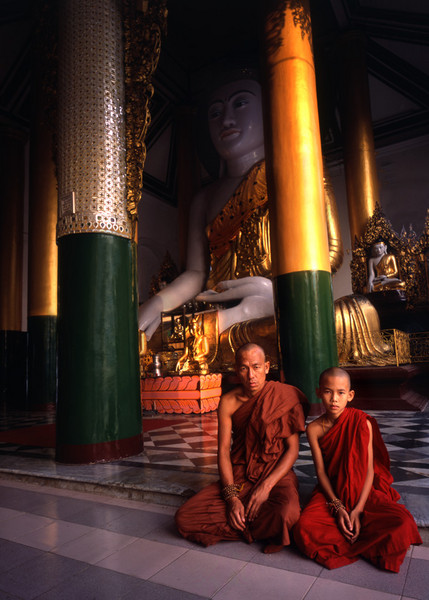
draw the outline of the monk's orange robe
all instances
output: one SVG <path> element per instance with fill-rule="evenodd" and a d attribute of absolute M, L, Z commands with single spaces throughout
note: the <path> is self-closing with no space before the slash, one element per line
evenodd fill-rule
<path fill-rule="evenodd" d="M 400 497 L 397 491 L 391 487 L 393 480 L 390 470 L 390 459 L 375 419 L 361 411 L 353 408 L 347 408 L 327 433 L 319 441 L 325 465 L 325 469 L 334 490 L 349 512 L 354 508 L 358 501 L 367 474 L 369 434 L 367 420 L 371 422 L 373 433 L 374 472 L 374 481 L 364 509 L 362 518 L 360 535 L 354 544 L 350 544 L 339 531 L 335 518 L 331 514 L 326 504 L 326 499 L 320 487 L 316 487 L 308 504 L 304 509 L 293 533 L 296 544 L 305 554 L 329 569 L 340 567 L 355 562 L 361 556 L 381 568 L 398 573 L 409 545 L 422 543 L 416 524 L 410 512 L 403 505 L 396 503 Z"/>
<path fill-rule="evenodd" d="M 308 408 L 306 398 L 297 388 L 276 382 L 266 382 L 261 392 L 248 400 L 232 415 L 233 437 L 231 456 L 235 483 L 243 486 L 239 496 L 245 507 L 257 484 L 264 480 L 275 467 L 287 448 L 287 438 L 293 434 L 305 431 L 304 411 Z M 221 495 L 221 483 L 216 482 L 203 489 L 184 504 L 176 513 L 176 524 L 181 535 L 188 539 L 208 546 L 223 540 L 245 540 L 250 543 L 254 540 L 269 539 L 285 546 L 290 543 L 289 531 L 298 520 L 300 512 L 297 477 L 292 469 L 273 488 L 267 501 L 262 505 L 258 515 L 246 528 L 243 533 L 228 525 L 226 504 Z"/>

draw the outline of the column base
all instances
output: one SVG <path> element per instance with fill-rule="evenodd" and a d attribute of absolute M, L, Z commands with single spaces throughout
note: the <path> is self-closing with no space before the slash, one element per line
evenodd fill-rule
<path fill-rule="evenodd" d="M 0 399 L 13 407 L 20 408 L 26 408 L 27 398 L 27 350 L 28 336 L 27 332 L 11 330 L 0 331 Z"/>
<path fill-rule="evenodd" d="M 100 462 L 107 462 L 137 455 L 143 451 L 143 439 L 141 434 L 127 439 L 91 444 L 81 444 L 77 445 L 67 444 L 62 444 L 57 439 L 56 452 L 56 459 L 58 462 L 72 464 L 86 464 Z"/>
<path fill-rule="evenodd" d="M 28 350 L 28 406 L 32 409 L 42 409 L 47 406 L 56 404 L 57 394 L 57 316 L 34 316 L 28 318 L 29 347 Z"/>

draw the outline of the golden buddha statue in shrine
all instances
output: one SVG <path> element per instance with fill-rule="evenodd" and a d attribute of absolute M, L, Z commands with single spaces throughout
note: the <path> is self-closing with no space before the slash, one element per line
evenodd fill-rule
<path fill-rule="evenodd" d="M 403 290 L 406 284 L 397 277 L 399 272 L 395 256 L 387 252 L 387 245 L 383 242 L 376 242 L 371 249 L 371 257 L 368 261 L 368 292 L 374 292 L 390 290 Z"/>
<path fill-rule="evenodd" d="M 190 319 L 186 337 L 184 353 L 179 358 L 176 366 L 176 370 L 180 375 L 187 373 L 208 374 L 208 368 L 207 357 L 209 353 L 209 346 L 207 338 L 204 334 L 200 318 L 197 316 Z"/>

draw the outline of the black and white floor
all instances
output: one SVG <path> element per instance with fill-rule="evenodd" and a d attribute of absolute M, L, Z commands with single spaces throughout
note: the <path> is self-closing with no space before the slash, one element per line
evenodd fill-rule
<path fill-rule="evenodd" d="M 82 479 L 102 484 L 141 485 L 146 478 L 146 490 L 156 481 L 156 487 L 178 495 L 191 493 L 217 477 L 217 413 L 198 415 L 160 415 L 148 413 L 142 417 L 145 421 L 144 452 L 140 455 L 106 464 L 88 465 L 58 465 L 54 459 L 54 449 L 6 443 L 0 443 L 0 472 L 30 473 L 36 476 L 70 478 L 76 481 Z M 401 495 L 403 501 L 414 515 L 419 526 L 429 527 L 429 412 L 388 411 L 366 411 L 376 418 L 391 458 L 391 469 L 394 480 L 394 485 Z M 54 422 L 56 414 L 17 411 L 0 414 L 0 431 Z M 302 490 L 306 493 L 315 485 L 314 469 L 310 450 L 304 434 L 300 444 L 300 454 L 295 466 Z"/>

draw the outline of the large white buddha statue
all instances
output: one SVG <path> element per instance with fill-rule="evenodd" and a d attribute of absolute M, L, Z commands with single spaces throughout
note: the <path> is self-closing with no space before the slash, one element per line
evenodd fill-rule
<path fill-rule="evenodd" d="M 186 270 L 170 284 L 142 305 L 139 311 L 139 328 L 144 331 L 149 339 L 160 323 L 161 312 L 171 310 L 194 298 L 212 303 L 223 303 L 233 300 L 239 302 L 236 306 L 219 310 L 219 333 L 225 330 L 232 324 L 254 318 L 274 315 L 272 284 L 270 279 L 252 272 L 245 276 L 243 271 L 234 277 L 229 269 L 228 277 L 223 281 L 211 279 L 212 289 L 205 290 L 210 271 L 209 244 L 206 229 L 219 216 L 242 182 L 256 164 L 264 161 L 264 140 L 262 116 L 261 87 L 257 81 L 249 79 L 232 81 L 220 87 L 211 95 L 208 108 L 208 120 L 211 139 L 221 159 L 223 174 L 219 179 L 199 192 L 191 205 Z M 268 235 L 265 243 L 269 245 Z M 264 204 L 267 200 L 265 193 Z"/>

